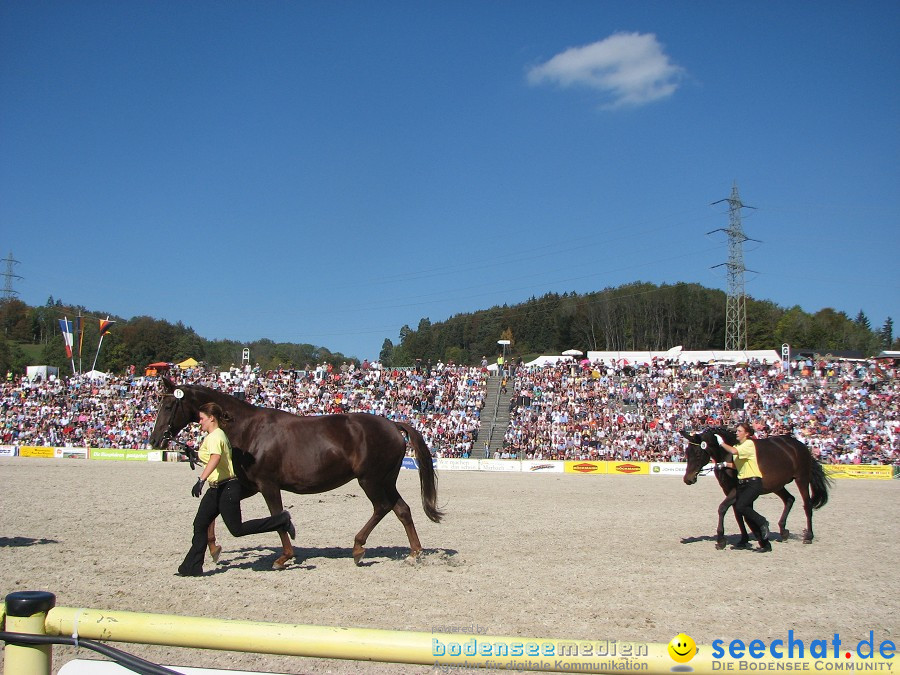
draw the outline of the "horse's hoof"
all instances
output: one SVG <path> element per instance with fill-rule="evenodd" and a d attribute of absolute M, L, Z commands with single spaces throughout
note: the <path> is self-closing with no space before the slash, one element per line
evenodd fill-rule
<path fill-rule="evenodd" d="M 287 564 L 290 559 L 290 555 L 289 557 L 284 555 L 275 560 L 273 564 L 273 569 L 278 570 L 283 570 L 286 568 Z"/>
<path fill-rule="evenodd" d="M 787 542 L 790 538 L 790 534 L 789 530 L 785 529 L 780 531 L 780 535 L 782 543 L 783 542 Z"/>
<path fill-rule="evenodd" d="M 210 549 L 210 553 L 213 563 L 217 563 L 220 557 L 222 550 L 222 546 L 215 546 Z"/>
<path fill-rule="evenodd" d="M 803 540 L 803 544 L 811 544 L 813 540 L 810 538 L 804 538 Z"/>
<path fill-rule="evenodd" d="M 718 541 L 717 539 L 715 546 L 716 550 L 722 550 L 726 548 L 726 542 L 724 541 Z"/>
<path fill-rule="evenodd" d="M 361 547 L 358 549 L 354 548 L 353 552 L 353 556 L 354 562 L 357 566 L 361 566 L 361 561 L 365 554 L 365 549 Z"/>

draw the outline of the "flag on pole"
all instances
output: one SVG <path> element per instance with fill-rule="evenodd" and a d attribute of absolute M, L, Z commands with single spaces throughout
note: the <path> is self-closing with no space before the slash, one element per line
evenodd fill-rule
<path fill-rule="evenodd" d="M 108 318 L 99 320 L 99 334 L 101 338 L 109 332 L 115 322 L 116 321 L 110 321 Z"/>
<path fill-rule="evenodd" d="M 65 345 L 67 357 L 71 359 L 73 355 L 73 329 L 72 322 L 65 318 L 59 320 L 60 325 Z"/>
<path fill-rule="evenodd" d="M 74 318 L 74 333 L 78 338 L 79 342 L 78 351 L 79 358 L 82 354 L 83 343 L 84 329 L 82 318 L 84 318 L 80 315 L 75 317 Z"/>
<path fill-rule="evenodd" d="M 104 337 L 108 333 L 115 321 L 110 321 L 107 315 L 107 318 L 99 320 L 99 334 L 100 338 L 95 356 L 94 363 L 91 370 L 95 370 L 97 361 Z"/>

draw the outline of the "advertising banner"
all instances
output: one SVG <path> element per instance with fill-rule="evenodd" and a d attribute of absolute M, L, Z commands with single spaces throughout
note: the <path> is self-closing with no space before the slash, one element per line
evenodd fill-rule
<path fill-rule="evenodd" d="M 640 474 L 645 475 L 649 474 L 649 463 L 637 461 L 638 462 L 608 462 L 608 474 Z"/>
<path fill-rule="evenodd" d="M 538 460 L 527 460 L 522 462 L 522 471 L 528 473 L 564 473 L 564 462 L 547 460 L 542 461 Z"/>
<path fill-rule="evenodd" d="M 19 450 L 19 456 L 25 457 L 55 458 L 55 449 L 51 447 L 27 446 L 21 446 Z"/>
<path fill-rule="evenodd" d="M 163 457 L 163 451 L 159 450 L 116 449 L 110 448 L 90 448 L 90 459 L 103 460 L 126 461 L 162 461 Z"/>
<path fill-rule="evenodd" d="M 8 445 L 0 445 L 0 457 L 12 457 L 16 456 L 16 446 Z"/>
<path fill-rule="evenodd" d="M 77 448 L 73 447 L 61 447 L 55 448 L 55 457 L 60 458 L 87 459 L 89 455 L 89 450 L 85 447 L 81 447 Z"/>
<path fill-rule="evenodd" d="M 654 462 L 650 464 L 650 475 L 669 476 L 683 477 L 688 463 L 683 462 L 659 463 Z"/>
<path fill-rule="evenodd" d="M 608 473 L 608 462 L 604 461 L 564 461 L 564 473 L 575 473 L 589 475 L 597 475 L 602 474 L 604 475 Z"/>
<path fill-rule="evenodd" d="M 892 479 L 893 471 L 893 467 L 888 465 L 823 465 L 827 475 L 833 478 L 846 479 L 865 479 L 888 480 Z"/>
<path fill-rule="evenodd" d="M 439 470 L 458 471 L 477 471 L 479 468 L 479 460 L 466 458 L 437 458 L 436 468 Z"/>
<path fill-rule="evenodd" d="M 412 457 L 404 457 L 401 468 L 414 470 L 418 470 L 418 464 L 416 459 Z M 432 461 L 432 466 L 437 469 L 437 460 L 433 458 Z"/>
<path fill-rule="evenodd" d="M 118 449 L 104 449 L 90 448 L 90 459 L 103 460 L 119 460 L 124 461 L 126 458 L 126 451 Z"/>
<path fill-rule="evenodd" d="M 516 472 L 521 471 L 521 462 L 517 460 L 479 460 L 479 469 L 483 471 L 500 472 Z"/>

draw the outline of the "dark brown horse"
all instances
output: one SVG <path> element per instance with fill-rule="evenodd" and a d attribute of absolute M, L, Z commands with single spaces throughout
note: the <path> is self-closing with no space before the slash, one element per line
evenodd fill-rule
<path fill-rule="evenodd" d="M 373 504 L 374 513 L 355 537 L 352 556 L 358 565 L 365 552 L 364 546 L 370 533 L 388 512 L 393 510 L 405 528 L 410 544 L 410 558 L 418 556 L 422 550 L 409 507 L 397 491 L 396 483 L 408 442 L 414 449 L 419 471 L 423 507 L 430 521 L 439 522 L 443 514 L 436 506 L 436 478 L 431 455 L 421 434 L 409 424 L 363 413 L 302 417 L 275 409 L 256 407 L 222 392 L 199 385 L 176 385 L 167 378 L 162 378 L 163 393 L 155 425 L 149 441 L 153 448 L 165 448 L 186 425 L 199 420 L 198 409 L 207 402 L 217 402 L 233 421 L 225 428 L 233 449 L 234 468 L 242 487 L 242 499 L 260 492 L 273 516 L 283 510 L 281 489 L 300 494 L 320 493 L 340 487 L 355 478 Z M 280 533 L 284 553 L 273 565 L 280 569 L 295 553 L 286 533 Z M 218 553 L 212 525 L 209 544 L 211 553 Z"/>
<path fill-rule="evenodd" d="M 778 523 L 782 542 L 788 540 L 787 517 L 796 499 L 784 487 L 793 480 L 799 489 L 807 519 L 807 528 L 802 539 L 807 545 L 813 541 L 812 510 L 821 508 L 828 502 L 828 490 L 832 483 L 820 464 L 812 455 L 806 445 L 789 435 L 753 439 L 756 447 L 758 464 L 763 477 L 763 494 L 774 493 L 784 501 L 784 508 Z M 689 442 L 687 457 L 687 466 L 683 480 L 688 485 L 694 484 L 701 471 L 711 461 L 715 463 L 731 461 L 731 454 L 719 445 L 715 434 L 720 435 L 728 445 L 734 446 L 738 443 L 734 433 L 724 428 L 711 428 L 699 434 L 681 433 Z M 737 491 L 737 478 L 734 469 L 715 469 L 715 474 L 726 496 L 725 500 L 719 505 L 716 549 L 724 549 L 726 544 L 724 533 L 724 514 L 735 504 Z M 743 519 L 735 513 L 742 535 L 737 547 L 745 546 L 750 540 Z"/>

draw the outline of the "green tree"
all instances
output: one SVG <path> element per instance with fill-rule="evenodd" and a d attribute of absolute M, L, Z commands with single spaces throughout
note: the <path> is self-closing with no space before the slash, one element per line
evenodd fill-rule
<path fill-rule="evenodd" d="M 385 337 L 379 356 L 379 360 L 385 367 L 389 367 L 393 365 L 393 361 L 394 343 L 389 339 Z"/>
<path fill-rule="evenodd" d="M 15 375 L 22 375 L 26 373 L 27 359 L 25 353 L 19 346 L 0 335 L 0 376 L 4 382 L 8 371 Z"/>
<path fill-rule="evenodd" d="M 31 342 L 32 332 L 28 306 L 16 298 L 0 299 L 0 333 L 8 339 L 23 342 Z"/>
<path fill-rule="evenodd" d="M 880 339 L 882 348 L 886 350 L 890 350 L 893 343 L 893 321 L 891 317 L 887 317 L 880 331 Z"/>

